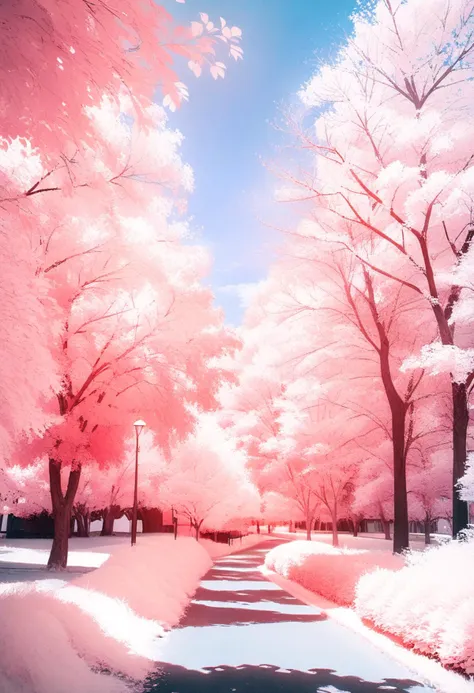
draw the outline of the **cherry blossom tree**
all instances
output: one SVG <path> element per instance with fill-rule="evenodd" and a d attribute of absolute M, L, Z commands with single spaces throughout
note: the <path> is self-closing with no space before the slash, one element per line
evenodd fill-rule
<path fill-rule="evenodd" d="M 178 514 L 184 516 L 190 523 L 198 540 L 202 528 L 217 530 L 229 524 L 231 520 L 252 518 L 258 516 L 260 504 L 260 496 L 248 477 L 245 466 L 245 455 L 237 450 L 231 437 L 219 425 L 215 416 L 200 414 L 195 431 L 171 449 L 169 462 L 166 469 L 167 478 L 159 488 L 159 499 L 162 506 L 168 508 L 173 507 Z"/>
<path fill-rule="evenodd" d="M 134 117 L 149 125 L 148 108 L 158 87 L 161 91 L 167 104 L 175 109 L 188 94 L 174 64 L 176 58 L 185 58 L 191 71 L 198 77 L 204 67 L 208 67 L 214 78 L 224 77 L 226 66 L 219 60 L 218 49 L 225 49 L 236 61 L 242 57 L 240 43 L 241 31 L 223 20 L 216 26 L 205 13 L 188 27 L 177 25 L 172 16 L 162 5 L 151 0 L 118 0 L 96 3 L 55 0 L 13 0 L 0 8 L 2 57 L 0 73 L 1 93 L 1 131 L 5 143 L 22 137 L 41 149 L 42 155 L 55 166 L 61 163 L 61 157 L 69 160 L 83 143 L 94 147 L 96 135 L 88 118 L 85 106 L 98 106 L 105 94 L 116 100 L 125 91 L 132 101 Z M 36 195 L 43 186 L 39 185 L 28 193 Z"/>
<path fill-rule="evenodd" d="M 132 509 L 135 473 L 135 438 L 133 435 L 124 442 L 123 458 L 98 473 L 93 467 L 86 467 L 81 476 L 82 480 L 73 510 L 78 523 L 78 530 L 81 523 L 81 514 L 90 520 L 90 515 L 94 512 L 94 518 L 102 520 L 103 524 L 101 532 L 102 536 L 112 535 L 114 522 Z M 145 429 L 140 435 L 139 446 L 139 464 L 138 507 L 141 514 L 145 508 L 156 507 L 159 485 L 165 477 L 165 461 L 155 442 L 152 432 Z"/>
<path fill-rule="evenodd" d="M 446 458 L 449 451 L 445 450 L 432 454 L 429 458 L 422 456 L 417 464 L 413 463 L 410 473 L 409 482 L 409 492 L 410 518 L 419 520 L 424 523 L 425 544 L 431 544 L 431 526 L 433 521 L 443 518 L 450 519 L 452 506 L 451 491 L 451 477 L 449 467 L 446 463 Z"/>
<path fill-rule="evenodd" d="M 439 336 L 425 335 L 428 346 L 414 365 L 421 367 L 435 360 L 451 375 L 453 462 L 453 530 L 456 535 L 467 523 L 467 504 L 458 497 L 457 483 L 465 468 L 469 416 L 468 397 L 473 378 L 469 324 L 472 314 L 467 305 L 470 289 L 460 282 L 460 273 L 471 257 L 472 225 L 472 77 L 474 49 L 473 35 L 474 19 L 470 0 L 439 0 L 429 5 L 415 1 L 379 0 L 372 10 L 355 18 L 354 33 L 331 65 L 324 65 L 302 90 L 302 101 L 309 111 L 314 109 L 310 128 L 293 122 L 303 146 L 313 154 L 312 170 L 293 177 L 293 198 L 312 199 L 314 222 L 322 231 L 339 232 L 339 244 L 365 265 L 367 271 L 389 279 L 424 303 L 431 315 Z"/>
<path fill-rule="evenodd" d="M 151 104 L 157 88 L 161 89 L 165 106 L 173 110 L 188 96 L 173 63 L 175 57 L 188 59 L 188 67 L 197 77 L 206 65 L 215 79 L 226 73 L 216 48 L 226 49 L 236 61 L 242 57 L 240 28 L 228 26 L 223 18 L 217 28 L 205 13 L 188 27 L 177 26 L 171 14 L 152 1 L 117 0 L 113 7 L 105 3 L 65 3 L 58 0 L 15 0 L 0 8 L 2 45 L 0 76 L 2 86 L 0 168 L 0 197 L 2 201 L 0 249 L 1 332 L 3 355 L 0 371 L 0 454 L 7 459 L 19 434 L 39 435 L 58 420 L 55 412 L 44 406 L 53 391 L 60 391 L 62 375 L 57 356 L 57 342 L 61 340 L 63 317 L 50 288 L 50 272 L 72 256 L 66 254 L 66 232 L 62 236 L 64 254 L 49 265 L 43 254 L 51 253 L 50 240 L 67 219 L 68 235 L 73 236 L 87 225 L 83 212 L 87 209 L 90 221 L 113 211 L 118 185 L 129 190 L 139 182 L 170 190 L 184 174 L 190 179 L 189 167 L 161 166 L 162 177 L 152 179 L 156 169 L 139 168 L 150 163 L 143 155 L 144 140 L 163 160 L 181 137 L 157 126 L 157 119 L 163 121 L 162 111 Z M 134 120 L 134 126 L 118 154 L 102 116 L 102 131 L 98 124 L 98 110 L 105 114 L 104 102 L 118 115 Z M 75 257 L 98 252 L 98 247 L 76 248 L 72 237 L 69 248 Z M 44 232 L 47 222 L 52 224 L 48 232 Z"/>
<path fill-rule="evenodd" d="M 119 175 L 104 197 L 95 186 L 79 186 L 69 198 L 60 191 L 68 173 L 60 170 L 50 177 L 50 186 L 59 188 L 48 196 L 37 196 L 31 203 L 31 213 L 38 220 L 32 241 L 37 247 L 42 262 L 36 271 L 48 281 L 48 294 L 60 339 L 56 346 L 56 357 L 60 367 L 62 385 L 45 407 L 56 420 L 42 436 L 18 451 L 19 461 L 47 455 L 56 531 L 49 567 L 65 567 L 69 520 L 83 466 L 90 464 L 105 468 L 121 459 L 134 417 L 143 416 L 155 434 L 158 445 L 165 447 L 171 430 L 182 436 L 192 427 L 193 417 L 187 405 L 198 402 L 205 409 L 214 406 L 214 396 L 225 372 L 212 360 L 236 345 L 235 337 L 222 326 L 222 314 L 212 306 L 212 294 L 198 283 L 208 268 L 208 258 L 202 249 L 184 242 L 187 226 L 172 219 L 173 199 L 162 194 L 162 182 L 170 192 L 189 189 L 192 181 L 189 170 L 181 161 L 177 152 L 179 140 L 167 127 L 162 109 L 154 107 L 155 130 L 137 134 L 137 149 L 129 149 L 135 127 L 123 122 L 110 100 L 91 114 L 106 146 L 115 151 L 114 164 Z M 107 168 L 105 149 L 100 176 L 110 182 L 117 173 Z M 67 485 L 63 492 L 60 469 L 69 469 Z M 98 162 L 101 150 L 98 145 L 92 161 Z M 94 166 L 80 169 L 92 176 Z"/>
<path fill-rule="evenodd" d="M 261 514 L 261 520 L 270 527 L 280 524 L 289 523 L 290 530 L 294 526 L 294 522 L 304 518 L 298 506 L 291 497 L 275 491 L 267 491 L 262 495 Z"/>

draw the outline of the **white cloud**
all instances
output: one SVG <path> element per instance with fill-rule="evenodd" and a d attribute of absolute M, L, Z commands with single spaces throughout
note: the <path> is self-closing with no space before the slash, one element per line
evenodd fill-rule
<path fill-rule="evenodd" d="M 249 307 L 261 284 L 261 282 L 254 282 L 252 283 L 248 283 L 230 284 L 219 287 L 217 290 L 222 293 L 232 294 L 238 297 L 240 305 L 244 308 Z"/>

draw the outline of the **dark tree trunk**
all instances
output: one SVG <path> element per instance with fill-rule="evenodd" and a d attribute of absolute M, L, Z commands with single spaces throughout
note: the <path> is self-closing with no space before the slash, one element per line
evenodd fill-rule
<path fill-rule="evenodd" d="M 332 517 L 332 543 L 334 547 L 338 547 L 339 545 L 338 537 L 337 518 L 337 507 L 335 507 L 331 513 Z"/>
<path fill-rule="evenodd" d="M 355 520 L 352 520 L 353 534 L 354 537 L 357 537 L 359 532 L 359 522 Z"/>
<path fill-rule="evenodd" d="M 405 437 L 405 424 L 406 408 L 403 406 L 392 406 L 393 461 L 394 483 L 394 516 L 393 549 L 393 553 L 400 553 L 409 548 L 409 527 L 407 493 L 406 472 Z"/>
<path fill-rule="evenodd" d="M 257 521 L 256 525 L 257 533 L 258 534 L 260 534 L 260 523 Z"/>
<path fill-rule="evenodd" d="M 381 520 L 383 526 L 384 536 L 386 540 L 391 540 L 390 523 L 390 522 L 384 519 Z"/>
<path fill-rule="evenodd" d="M 453 514 L 452 531 L 453 537 L 457 537 L 460 532 L 468 526 L 469 519 L 468 504 L 459 498 L 457 485 L 460 478 L 464 475 L 467 456 L 467 430 L 469 422 L 469 413 L 466 383 L 456 383 L 452 381 L 452 409 L 453 425 L 452 433 L 453 449 L 453 477 L 452 500 Z M 457 285 L 452 286 L 444 310 L 439 301 L 437 287 L 426 238 L 420 234 L 419 241 L 424 261 L 429 291 L 432 298 L 431 306 L 437 322 L 440 339 L 443 345 L 450 346 L 454 344 L 454 335 L 453 328 L 450 324 L 454 308 L 461 297 L 461 288 Z M 469 252 L 474 238 L 474 226 L 470 223 L 465 239 L 457 254 L 459 260 Z"/>
<path fill-rule="evenodd" d="M 75 511 L 74 515 L 77 525 L 77 537 L 90 537 L 90 514 L 87 512 Z"/>
<path fill-rule="evenodd" d="M 192 523 L 193 528 L 194 526 L 195 532 L 195 537 L 197 541 L 199 541 L 200 531 L 201 525 L 202 527 L 203 520 L 201 521 Z"/>
<path fill-rule="evenodd" d="M 469 521 L 468 503 L 459 498 L 458 483 L 465 472 L 467 453 L 467 433 L 469 421 L 469 413 L 466 386 L 464 383 L 452 383 L 453 423 L 453 514 L 452 529 L 453 537 L 457 537 L 459 532 L 467 528 Z"/>
<path fill-rule="evenodd" d="M 376 349 L 378 354 L 382 381 L 391 412 L 392 422 L 392 443 L 394 490 L 394 535 L 393 552 L 398 554 L 409 547 L 409 528 L 407 494 L 406 471 L 405 430 L 406 417 L 409 402 L 402 398 L 396 388 L 391 372 L 390 342 L 385 324 L 380 318 L 373 288 L 372 280 L 366 268 L 364 268 L 364 275 L 369 298 L 369 305 L 375 325 L 379 334 L 380 346 Z"/>
<path fill-rule="evenodd" d="M 67 567 L 68 549 L 68 544 L 73 504 L 79 483 L 81 470 L 80 465 L 70 471 L 66 493 L 67 494 L 63 494 L 61 484 L 61 462 L 49 459 L 49 472 L 50 488 L 54 522 L 54 536 L 51 551 L 48 562 L 48 570 L 63 570 Z"/>
<path fill-rule="evenodd" d="M 112 536 L 113 534 L 114 522 L 117 518 L 120 512 L 120 507 L 113 505 L 104 509 L 103 514 L 103 523 L 101 532 L 100 536 Z"/>
<path fill-rule="evenodd" d="M 311 541 L 312 537 L 311 533 L 312 531 L 312 525 L 313 519 L 312 517 L 307 515 L 306 520 L 306 540 Z"/>
<path fill-rule="evenodd" d="M 426 516 L 424 523 L 424 527 L 425 545 L 430 545 L 431 543 L 431 519 L 427 517 Z"/>

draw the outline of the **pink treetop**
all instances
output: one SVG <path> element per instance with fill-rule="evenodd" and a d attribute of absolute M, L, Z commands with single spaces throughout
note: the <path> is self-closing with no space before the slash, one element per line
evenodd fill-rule
<path fill-rule="evenodd" d="M 90 510 L 100 510 L 113 506 L 117 506 L 122 509 L 129 508 L 133 505 L 133 500 L 135 469 L 135 457 L 136 441 L 133 432 L 130 438 L 125 441 L 123 458 L 105 469 L 100 473 L 94 473 L 93 467 L 89 476 L 89 480 L 83 492 L 79 489 L 77 501 L 82 503 Z M 138 502 L 141 507 L 156 507 L 158 503 L 158 497 L 160 484 L 165 478 L 165 472 L 166 462 L 155 442 L 153 434 L 145 429 L 140 433 L 139 442 L 139 469 Z"/>
<path fill-rule="evenodd" d="M 95 133 L 91 129 L 84 106 L 97 106 L 106 94 L 117 100 L 120 93 L 125 91 L 132 99 L 134 116 L 147 123 L 148 117 L 146 110 L 158 86 L 170 106 L 178 105 L 188 94 L 173 64 L 176 56 L 185 58 L 196 76 L 208 65 L 214 78 L 225 76 L 225 66 L 216 55 L 216 47 L 225 45 L 235 60 L 243 56 L 239 45 L 241 31 L 223 21 L 216 27 L 205 13 L 188 27 L 178 26 L 162 5 L 149 0 L 115 0 L 112 8 L 106 3 L 70 2 L 58 0 L 13 0 L 0 7 L 1 43 L 0 79 L 1 89 L 2 135 L 7 143 L 17 137 L 25 138 L 41 149 L 47 160 L 61 154 L 69 158 L 84 141 L 94 146 Z"/>
<path fill-rule="evenodd" d="M 167 508 L 174 507 L 178 514 L 187 519 L 195 529 L 197 537 L 201 528 L 217 530 L 235 520 L 257 517 L 259 513 L 260 499 L 258 492 L 248 479 L 245 467 L 245 455 L 237 450 L 233 440 L 219 425 L 214 415 L 200 414 L 195 431 L 182 442 L 171 448 L 169 462 L 166 469 L 167 479 L 160 487 L 159 494 L 160 505 Z"/>
<path fill-rule="evenodd" d="M 111 188 L 115 195 L 102 196 L 97 188 L 86 186 L 77 188 L 70 198 L 53 191 L 37 196 L 32 202 L 38 220 L 35 237 L 38 250 L 44 252 L 41 271 L 49 286 L 49 298 L 54 309 L 51 315 L 62 341 L 58 344 L 57 357 L 63 374 L 64 390 L 50 402 L 50 412 L 63 417 L 42 439 L 43 449 L 66 464 L 72 462 L 108 464 L 121 458 L 124 437 L 128 437 L 134 416 L 142 415 L 158 436 L 158 443 L 164 445 L 171 430 L 184 433 L 194 420 L 186 404 L 198 402 L 205 408 L 213 407 L 213 394 L 219 387 L 224 372 L 211 361 L 235 345 L 235 339 L 222 325 L 222 314 L 212 307 L 212 294 L 198 283 L 209 264 L 203 250 L 185 243 L 186 226 L 171 220 L 172 202 L 163 198 L 160 186 L 148 186 L 129 158 L 131 172 Z M 151 153 L 142 163 L 148 176 L 176 176 L 174 185 L 189 185 L 189 176 L 176 151 L 179 143 L 162 118 L 143 144 L 143 150 Z M 107 104 L 93 115 L 102 129 L 109 123 L 109 143 L 121 158 L 131 135 Z"/>
<path fill-rule="evenodd" d="M 264 522 L 272 525 L 305 519 L 300 509 L 294 499 L 284 494 L 273 491 L 268 491 L 262 495 L 261 518 Z"/>

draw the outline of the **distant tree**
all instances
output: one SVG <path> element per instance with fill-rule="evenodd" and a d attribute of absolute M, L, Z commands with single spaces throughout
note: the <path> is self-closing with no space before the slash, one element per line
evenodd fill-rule
<path fill-rule="evenodd" d="M 219 426 L 215 417 L 209 414 L 199 416 L 196 430 L 182 442 L 171 448 L 169 462 L 166 470 L 167 478 L 160 486 L 158 497 L 161 506 L 173 509 L 189 521 L 198 540 L 201 529 L 219 530 L 232 521 L 249 518 L 258 515 L 260 504 L 260 496 L 248 477 L 245 466 L 245 455 L 237 450 L 231 437 Z"/>

